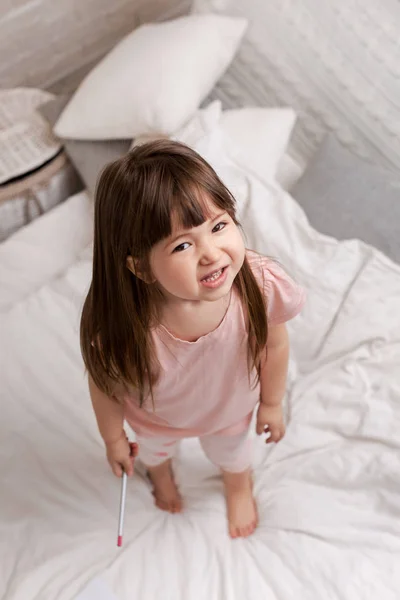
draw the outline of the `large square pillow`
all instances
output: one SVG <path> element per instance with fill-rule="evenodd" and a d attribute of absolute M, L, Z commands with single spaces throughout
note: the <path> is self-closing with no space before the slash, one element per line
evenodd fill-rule
<path fill-rule="evenodd" d="M 214 15 L 190 15 L 166 22 L 143 25 L 124 38 L 86 77 L 64 110 L 55 126 L 55 132 L 59 137 L 88 140 L 133 138 L 141 134 L 156 133 L 169 135 L 176 131 L 191 117 L 230 63 L 239 45 L 247 25 L 246 19 Z"/>

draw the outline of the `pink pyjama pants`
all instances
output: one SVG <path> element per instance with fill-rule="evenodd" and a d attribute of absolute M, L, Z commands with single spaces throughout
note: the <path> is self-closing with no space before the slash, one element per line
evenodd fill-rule
<path fill-rule="evenodd" d="M 250 467 L 251 463 L 251 441 L 249 438 L 248 428 L 244 432 L 237 435 L 214 435 L 204 436 L 199 438 L 203 450 L 210 461 L 223 470 L 235 473 L 244 471 Z M 180 440 L 169 437 L 144 437 L 138 436 L 137 441 L 139 445 L 139 457 L 146 466 L 151 467 L 158 465 L 170 458 L 173 458 Z"/>

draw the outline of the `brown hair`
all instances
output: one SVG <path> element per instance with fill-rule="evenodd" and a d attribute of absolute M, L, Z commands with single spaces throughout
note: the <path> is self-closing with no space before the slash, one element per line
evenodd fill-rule
<path fill-rule="evenodd" d="M 134 386 L 139 392 L 141 405 L 157 380 L 159 367 L 152 341 L 151 328 L 157 318 L 157 286 L 146 283 L 127 270 L 127 256 L 133 256 L 148 273 L 150 249 L 158 242 L 172 234 L 171 214 L 176 213 L 185 229 L 199 226 L 208 219 L 198 191 L 204 191 L 217 207 L 227 212 L 237 225 L 234 198 L 208 163 L 192 149 L 180 143 L 166 140 L 159 140 L 138 146 L 122 157 L 106 166 L 100 176 L 96 190 L 94 228 L 93 271 L 91 285 L 84 304 L 80 327 L 81 349 L 86 368 L 97 386 L 111 396 L 116 383 Z M 266 301 L 256 281 L 247 259 L 234 281 L 248 316 L 249 343 L 248 348 L 249 375 L 255 366 L 259 378 L 261 355 L 267 340 Z"/>

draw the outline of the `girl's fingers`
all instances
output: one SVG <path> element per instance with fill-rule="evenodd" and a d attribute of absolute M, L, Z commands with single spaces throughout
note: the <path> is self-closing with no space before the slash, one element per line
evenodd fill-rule
<path fill-rule="evenodd" d="M 271 434 L 270 436 L 266 441 L 267 445 L 269 443 L 275 443 L 279 441 L 283 436 L 282 432 L 278 429 L 271 429 L 269 430 Z"/>
<path fill-rule="evenodd" d="M 257 422 L 256 427 L 256 432 L 259 436 L 260 435 L 263 433 L 264 433 L 265 427 L 263 423 L 259 422 Z"/>
<path fill-rule="evenodd" d="M 277 427 L 257 423 L 257 434 L 270 434 L 268 438 L 266 439 L 266 443 L 276 443 L 280 441 L 284 437 L 285 433 L 285 428 L 281 429 Z"/>
<path fill-rule="evenodd" d="M 138 454 L 138 452 L 139 448 L 137 443 L 130 443 L 131 454 L 132 458 L 135 458 Z"/>
<path fill-rule="evenodd" d="M 112 466 L 112 470 L 115 476 L 120 477 L 122 477 L 122 468 L 120 464 L 115 462 L 114 462 Z"/>
<path fill-rule="evenodd" d="M 133 474 L 133 458 L 128 458 L 130 459 L 125 460 L 123 464 L 123 468 L 127 475 L 130 476 Z"/>

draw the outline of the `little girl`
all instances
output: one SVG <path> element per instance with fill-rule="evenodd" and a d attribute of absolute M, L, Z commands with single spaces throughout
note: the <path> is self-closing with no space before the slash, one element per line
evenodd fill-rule
<path fill-rule="evenodd" d="M 123 426 L 124 418 L 136 433 L 140 457 L 147 469 L 157 507 L 173 513 L 181 511 L 184 504 L 174 480 L 171 460 L 181 439 L 196 436 L 209 459 L 221 469 L 226 498 L 229 532 L 232 537 L 247 536 L 257 527 L 257 510 L 252 490 L 249 428 L 253 412 L 257 405 L 257 434 L 270 433 L 267 442 L 279 442 L 285 431 L 282 409 L 288 363 L 289 345 L 285 322 L 299 313 L 304 302 L 304 293 L 276 263 L 245 248 L 235 211 L 235 200 L 208 163 L 194 151 L 179 142 L 160 140 L 141 145 L 107 166 L 101 174 L 96 191 L 93 269 L 92 282 L 84 305 L 81 323 L 81 348 L 89 376 L 90 393 L 99 429 L 105 444 L 108 460 L 115 475 L 133 474 L 132 458 Z"/>

